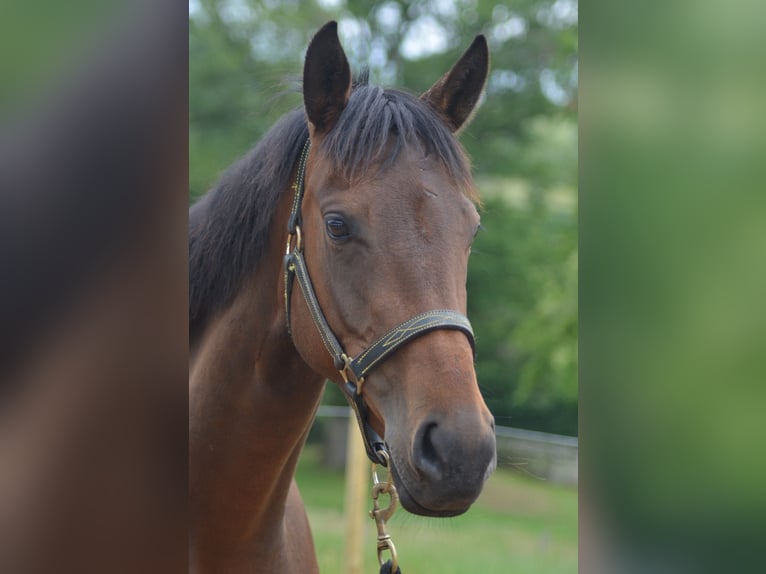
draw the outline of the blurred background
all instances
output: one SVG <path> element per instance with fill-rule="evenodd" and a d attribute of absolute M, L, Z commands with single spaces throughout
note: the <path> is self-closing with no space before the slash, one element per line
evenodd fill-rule
<path fill-rule="evenodd" d="M 189 6 L 189 171 L 190 203 L 208 190 L 227 166 L 255 144 L 285 111 L 302 105 L 300 80 L 306 47 L 313 33 L 330 18 L 339 21 L 339 34 L 354 73 L 369 67 L 372 82 L 421 94 L 446 72 L 479 32 L 487 36 L 491 54 L 491 71 L 483 104 L 460 139 L 473 161 L 476 182 L 482 198 L 482 230 L 473 246 L 468 278 L 469 314 L 477 335 L 477 368 L 480 387 L 497 421 L 500 468 L 469 515 L 449 520 L 428 520 L 398 512 L 391 527 L 406 571 L 443 572 L 576 572 L 577 564 L 578 385 L 577 380 L 577 151 L 578 7 L 573 0 L 499 2 L 492 0 L 445 0 L 368 2 L 349 0 L 280 1 L 228 0 L 193 0 Z M 330 384 L 297 476 L 309 511 L 323 572 L 339 571 L 343 556 L 343 471 L 347 422 L 344 397 Z M 374 533 L 370 520 L 367 554 L 365 572 L 374 567 Z"/>
<path fill-rule="evenodd" d="M 187 167 L 188 6 L 185 2 L 74 0 L 66 3 L 37 0 L 2 3 L 0 22 L 0 533 L 0 573 L 107 572 L 114 574 L 186 571 L 187 541 L 188 364 Z"/>
<path fill-rule="evenodd" d="M 210 187 L 221 170 L 255 142 L 283 110 L 301 104 L 295 90 L 308 37 L 329 18 L 340 18 L 342 39 L 355 68 L 369 64 L 375 81 L 421 91 L 443 72 L 479 30 L 489 34 L 494 71 L 485 103 L 461 140 L 472 154 L 484 204 L 485 226 L 471 264 L 471 316 L 479 332 L 481 385 L 501 424 L 525 433 L 547 432 L 580 446 L 580 572 L 763 573 L 763 534 L 766 523 L 764 385 L 766 209 L 766 75 L 762 57 L 766 4 L 755 0 L 676 2 L 581 0 L 579 11 L 569 2 L 450 2 L 365 4 L 334 2 L 169 2 L 110 0 L 4 2 L 0 24 L 0 309 L 2 337 L 0 503 L 12 502 L 19 516 L 0 508 L 3 552 L 13 547 L 47 564 L 39 571 L 118 572 L 187 570 L 136 566 L 147 555 L 126 532 L 140 532 L 160 550 L 169 548 L 166 504 L 173 499 L 184 518 L 186 460 L 173 461 L 186 451 L 186 316 L 184 252 L 188 201 Z M 426 521 L 398 512 L 391 527 L 405 562 L 423 572 L 574 572 L 577 558 L 577 493 L 530 468 L 543 457 L 510 453 L 469 515 L 452 520 Z M 309 446 L 299 472 L 325 572 L 342 560 L 342 474 L 325 466 L 323 440 Z M 574 114 L 580 116 L 580 434 L 574 435 L 573 385 L 572 367 L 573 336 L 558 338 L 573 321 L 574 249 Z M 92 329 L 93 342 L 71 337 L 73 327 L 110 313 L 71 314 L 51 338 L 59 356 L 94 371 L 63 373 L 43 359 L 42 338 L 73 301 L 113 301 L 125 314 Z M 46 386 L 37 369 L 48 366 L 53 405 L 24 410 L 5 391 Z M 115 294 L 82 272 L 84 266 L 106 276 L 100 249 L 119 272 Z M 190 185 L 186 185 L 186 42 L 190 44 Z M 46 448 L 39 453 L 8 430 L 11 415 Z M 134 494 L 148 475 L 157 482 L 156 497 L 137 506 Z M 22 354 L 38 372 L 21 377 L 6 374 Z M 185 526 L 180 524 L 173 553 L 182 563 L 187 555 Z M 103 65 L 90 83 L 77 72 L 103 56 Z M 144 424 L 140 446 L 128 431 L 151 412 L 156 422 Z M 504 298 L 489 318 L 480 291 Z M 573 97 L 579 28 L 581 97 Z M 168 292 L 145 306 L 135 289 Z M 28 537 L 18 516 L 32 520 L 45 534 Z M 137 378 L 124 365 L 143 365 L 153 376 Z M 153 172 L 156 159 L 164 170 L 148 185 L 136 183 Z M 156 392 L 171 372 L 168 398 L 158 399 Z M 164 150 L 157 150 L 158 134 L 176 140 Z M 84 226 L 83 205 L 95 206 L 90 223 Z M 498 267 L 487 279 L 477 272 L 482 265 Z M 95 402 L 72 390 L 99 391 Z M 94 556 L 93 534 L 99 535 L 100 558 Z M 116 236 L 125 238 L 129 249 L 115 248 Z M 174 355 L 172 368 L 156 368 Z M 130 331 L 122 318 L 138 320 Z M 124 385 L 126 375 L 143 384 Z"/>

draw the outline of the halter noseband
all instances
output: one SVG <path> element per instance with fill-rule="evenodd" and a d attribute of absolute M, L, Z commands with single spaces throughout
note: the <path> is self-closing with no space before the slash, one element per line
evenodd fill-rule
<path fill-rule="evenodd" d="M 436 329 L 459 330 L 466 335 L 475 354 L 474 335 L 468 318 L 454 310 L 431 310 L 418 314 L 393 328 L 353 359 L 348 356 L 330 327 L 321 309 L 311 282 L 304 258 L 300 224 L 302 199 L 304 191 L 305 171 L 311 140 L 307 139 L 300 158 L 296 182 L 293 186 L 294 194 L 288 225 L 288 236 L 285 260 L 285 302 L 288 331 L 291 335 L 291 298 L 293 279 L 297 280 L 312 317 L 324 344 L 344 382 L 341 388 L 354 411 L 363 437 L 367 454 L 373 463 L 387 465 L 387 457 L 379 455 L 378 451 L 388 452 L 385 441 L 376 433 L 367 420 L 367 409 L 362 396 L 362 387 L 368 373 L 397 350 L 415 338 Z"/>

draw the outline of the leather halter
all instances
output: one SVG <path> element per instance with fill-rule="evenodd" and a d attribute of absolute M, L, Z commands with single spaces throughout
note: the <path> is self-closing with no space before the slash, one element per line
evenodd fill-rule
<path fill-rule="evenodd" d="M 386 466 L 388 458 L 377 453 L 381 451 L 388 453 L 384 439 L 378 435 L 370 425 L 367 418 L 367 409 L 362 394 L 362 387 L 368 373 L 397 350 L 415 338 L 437 329 L 458 330 L 466 335 L 475 354 L 475 340 L 469 320 L 459 312 L 451 310 L 430 310 L 419 314 L 392 328 L 355 358 L 348 356 L 330 327 L 320 307 L 304 260 L 301 230 L 301 205 L 304 191 L 305 171 L 311 140 L 307 139 L 300 158 L 296 182 L 293 186 L 294 196 L 288 226 L 288 236 L 285 260 L 285 302 L 288 332 L 291 336 L 291 298 L 293 279 L 297 280 L 314 322 L 325 346 L 344 382 L 341 387 L 356 416 L 364 441 L 367 454 L 372 462 Z"/>

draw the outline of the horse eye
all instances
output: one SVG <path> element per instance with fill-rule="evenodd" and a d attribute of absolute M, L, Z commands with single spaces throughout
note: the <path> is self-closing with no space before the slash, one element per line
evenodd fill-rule
<path fill-rule="evenodd" d="M 348 237 L 350 233 L 346 222 L 342 219 L 338 217 L 330 217 L 326 219 L 326 230 L 330 238 L 338 240 L 339 239 L 344 239 Z"/>

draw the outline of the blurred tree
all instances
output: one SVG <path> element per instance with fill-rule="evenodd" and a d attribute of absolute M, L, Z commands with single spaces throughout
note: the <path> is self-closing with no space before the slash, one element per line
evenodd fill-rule
<path fill-rule="evenodd" d="M 575 0 L 516 0 L 513 5 L 493 0 L 390 0 L 376 3 L 362 0 L 193 0 L 190 5 L 190 199 L 196 198 L 212 185 L 222 170 L 253 145 L 283 112 L 301 104 L 299 85 L 303 56 L 311 34 L 329 19 L 338 19 L 340 36 L 354 71 L 369 67 L 372 81 L 421 93 L 449 68 L 478 32 L 487 34 L 493 62 L 484 103 L 461 139 L 474 162 L 479 188 L 486 201 L 481 213 L 485 229 L 477 239 L 469 271 L 469 313 L 478 334 L 478 370 L 481 386 L 499 423 L 567 434 L 577 434 L 577 233 L 576 222 L 577 146 L 577 4 Z M 331 392 L 331 400 L 344 400 Z"/>
<path fill-rule="evenodd" d="M 306 46 L 313 32 L 332 17 L 339 21 L 339 32 L 354 70 L 369 67 L 373 81 L 421 93 L 446 71 L 477 33 L 486 33 L 493 59 L 485 104 L 461 138 L 475 161 L 477 173 L 519 175 L 526 167 L 519 151 L 530 139 L 523 122 L 536 116 L 562 116 L 575 121 L 577 82 L 577 3 L 573 0 L 519 0 L 512 5 L 491 0 L 430 0 L 370 2 L 363 0 L 314 0 L 309 2 L 261 0 L 192 0 L 190 8 L 190 155 L 203 162 L 192 164 L 190 182 L 192 199 L 204 192 L 232 159 L 247 150 L 287 108 L 300 104 L 300 98 L 277 98 L 287 90 L 286 77 L 299 78 Z"/>

